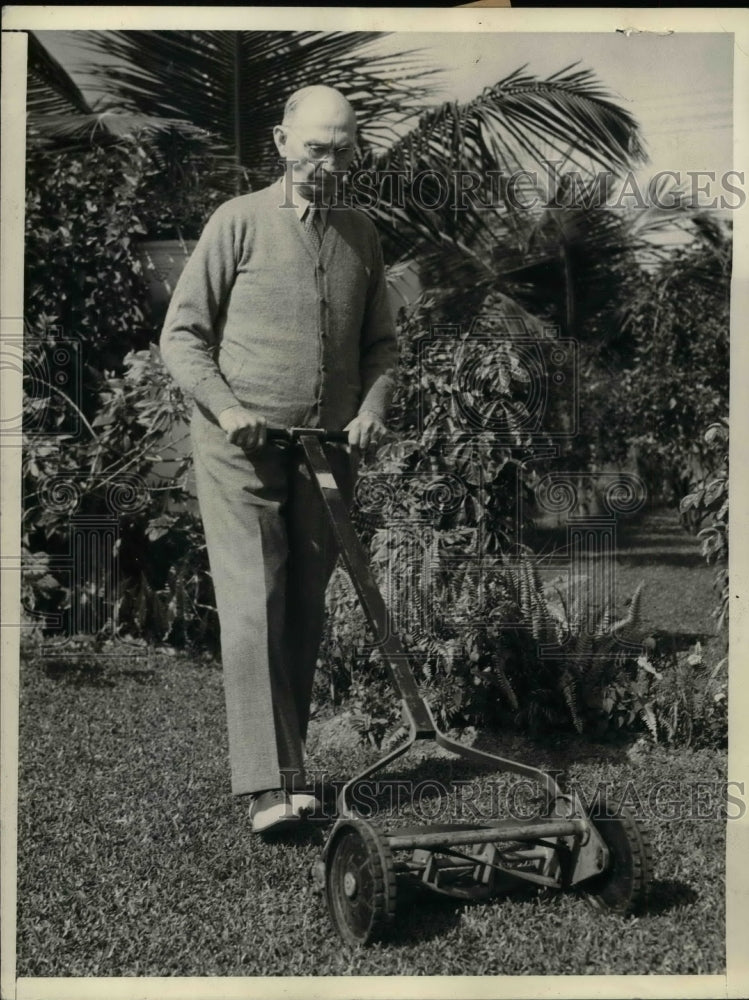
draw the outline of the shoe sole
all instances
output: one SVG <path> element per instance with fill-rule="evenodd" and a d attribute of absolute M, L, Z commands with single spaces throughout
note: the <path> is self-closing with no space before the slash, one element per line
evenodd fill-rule
<path fill-rule="evenodd" d="M 313 810 L 309 809 L 304 809 L 299 812 L 290 816 L 283 816 L 259 827 L 251 823 L 251 833 L 256 834 L 286 830 L 296 827 L 313 816 Z"/>

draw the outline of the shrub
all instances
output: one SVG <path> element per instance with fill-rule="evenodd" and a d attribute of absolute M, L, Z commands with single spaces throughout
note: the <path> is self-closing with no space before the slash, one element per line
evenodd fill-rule
<path fill-rule="evenodd" d="M 98 553 L 95 566 L 84 566 L 72 583 L 79 590 L 90 590 L 89 604 L 109 598 L 116 602 L 90 617 L 109 632 L 178 644 L 202 641 L 216 644 L 216 623 L 202 529 L 188 481 L 191 458 L 183 452 L 173 459 L 166 479 L 158 477 L 158 468 L 176 438 L 186 433 L 187 410 L 181 395 L 161 363 L 157 349 L 128 353 L 122 376 L 107 376 L 99 393 L 99 408 L 86 437 L 69 446 L 64 437 L 55 444 L 43 436 L 30 436 L 24 451 L 25 512 L 23 541 L 27 567 L 24 577 L 26 611 L 38 616 L 61 615 L 63 631 L 79 631 L 70 613 L 73 595 L 55 568 L 70 550 L 71 501 L 76 515 L 89 518 L 94 533 L 112 511 L 112 490 L 118 491 L 116 551 Z"/>
<path fill-rule="evenodd" d="M 190 458 L 177 456 L 167 482 L 157 477 L 159 466 L 173 436 L 185 432 L 186 406 L 151 345 L 159 335 L 159 320 L 150 307 L 136 242 L 144 236 L 196 236 L 209 213 L 224 194 L 205 177 L 210 160 L 199 141 L 169 133 L 155 136 L 128 135 L 113 143 L 61 152 L 30 143 L 27 170 L 24 380 L 24 443 L 23 602 L 28 613 L 54 630 L 73 634 L 92 627 L 176 644 L 203 639 L 215 644 L 216 627 L 201 525 L 187 487 Z M 115 547 L 70 570 L 72 521 L 89 518 L 91 539 L 102 526 L 109 532 L 112 512 L 116 513 Z"/>
<path fill-rule="evenodd" d="M 82 381 L 73 386 L 76 402 L 89 417 L 98 405 L 97 392 L 106 371 L 120 370 L 127 350 L 145 347 L 154 334 L 134 242 L 145 234 L 142 218 L 148 173 L 153 168 L 145 147 L 136 137 L 112 145 L 66 154 L 31 148 L 27 164 L 25 283 L 24 313 L 27 337 L 41 341 L 64 338 L 76 341 L 80 348 Z"/>
<path fill-rule="evenodd" d="M 729 340 L 731 253 L 730 236 L 713 226 L 707 226 L 705 238 L 677 249 L 655 274 L 643 278 L 643 286 L 632 307 L 629 327 L 633 343 L 633 357 L 608 391 L 608 405 L 601 414 L 599 452 L 603 459 L 622 461 L 634 458 L 652 499 L 678 504 L 691 480 L 709 465 L 711 448 L 703 441 L 703 428 L 720 419 L 727 410 L 729 386 Z"/>
<path fill-rule="evenodd" d="M 649 720 L 648 729 L 650 737 L 656 742 L 672 746 L 688 746 L 697 748 L 707 746 L 726 747 L 728 733 L 726 659 L 720 660 L 710 672 L 703 659 L 701 646 L 698 641 L 690 650 L 681 652 L 649 650 L 637 661 L 642 675 L 636 688 L 624 693 L 636 706 L 647 707 Z"/>
<path fill-rule="evenodd" d="M 729 424 L 725 418 L 710 425 L 704 435 L 705 442 L 709 449 L 711 471 L 694 484 L 690 492 L 681 500 L 680 511 L 701 540 L 702 553 L 709 564 L 717 564 L 718 568 L 715 577 L 715 587 L 719 595 L 718 603 L 713 615 L 717 622 L 718 630 L 727 629 L 729 608 L 728 554 L 729 548 Z"/>
<path fill-rule="evenodd" d="M 536 560 L 518 542 L 517 492 L 532 489 L 534 478 L 529 469 L 538 437 L 527 435 L 517 345 L 508 326 L 492 320 L 493 339 L 451 329 L 452 339 L 435 337 L 431 302 L 424 300 L 400 317 L 401 363 L 394 418 L 402 439 L 382 449 L 358 481 L 356 515 L 395 628 L 408 650 L 417 675 L 441 726 L 504 724 L 539 733 L 554 727 L 604 739 L 645 731 L 655 740 L 688 741 L 693 737 L 667 714 L 674 704 L 663 692 L 683 675 L 657 669 L 641 656 L 640 589 L 633 595 L 626 617 L 614 622 L 610 608 L 585 607 L 586 587 L 581 587 L 573 607 L 568 594 L 541 586 Z M 320 682 L 336 700 L 347 695 L 354 704 L 362 733 L 377 743 L 398 720 L 399 709 L 347 577 L 339 570 L 328 592 L 328 627 L 320 658 Z M 474 422 L 466 434 L 455 412 L 457 351 L 476 377 L 469 384 Z M 505 410 L 504 435 L 495 434 L 490 418 L 482 428 L 479 416 L 491 406 Z"/>
<path fill-rule="evenodd" d="M 389 573 L 388 558 L 375 544 L 377 573 L 397 630 L 408 651 L 417 678 L 441 728 L 502 725 L 532 734 L 567 731 L 599 740 L 618 740 L 640 734 L 657 743 L 676 746 L 726 745 L 727 731 L 725 660 L 708 673 L 699 644 L 685 654 L 657 651 L 655 640 L 645 635 L 640 622 L 642 585 L 635 590 L 624 618 L 613 622 L 609 608 L 598 609 L 594 615 L 581 599 L 574 605 L 555 583 L 542 587 L 534 560 L 527 556 L 511 567 L 502 559 L 480 580 L 470 565 L 425 577 L 422 561 L 411 559 L 411 574 Z M 360 607 L 346 575 L 338 568 L 328 595 L 328 622 L 319 662 L 318 682 L 336 702 L 347 699 L 360 732 L 376 746 L 399 733 L 400 704 L 376 648 L 371 643 Z"/>

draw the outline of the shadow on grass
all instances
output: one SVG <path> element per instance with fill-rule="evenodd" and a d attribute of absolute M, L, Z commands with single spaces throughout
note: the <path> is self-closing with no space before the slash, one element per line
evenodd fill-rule
<path fill-rule="evenodd" d="M 495 895 L 489 900 L 463 900 L 441 895 L 429 890 L 409 887 L 399 888 L 395 919 L 388 933 L 388 946 L 392 948 L 410 947 L 421 942 L 440 938 L 458 926 L 464 913 L 471 908 L 481 907 L 489 902 L 511 897 L 514 901 L 527 902 L 539 897 L 539 890 L 532 886 L 519 886 L 510 892 Z"/>
<path fill-rule="evenodd" d="M 119 676 L 127 677 L 140 684 L 150 684 L 157 678 L 157 671 L 152 668 L 134 668 L 132 669 L 119 669 L 117 672 Z"/>
<path fill-rule="evenodd" d="M 698 899 L 698 894 L 691 886 L 675 880 L 668 879 L 664 880 L 654 880 L 651 885 L 650 899 L 647 913 L 652 916 L 664 913 L 675 908 L 683 906 L 694 905 Z"/>
<path fill-rule="evenodd" d="M 656 645 L 656 651 L 661 654 L 666 653 L 682 652 L 690 649 L 698 642 L 705 644 L 718 637 L 717 633 L 701 632 L 673 631 L 654 630 L 651 635 Z"/>
<path fill-rule="evenodd" d="M 562 731 L 550 733 L 543 737 L 512 733 L 507 746 L 501 746 L 502 735 L 490 730 L 484 730 L 479 733 L 473 745 L 478 749 L 542 770 L 565 770 L 569 765 L 591 760 L 599 763 L 603 761 L 616 764 L 626 761 L 626 751 L 633 741 L 632 735 L 623 736 L 620 740 L 598 742 Z"/>
<path fill-rule="evenodd" d="M 45 676 L 52 681 L 75 687 L 115 688 L 117 678 L 128 678 L 139 684 L 151 684 L 156 680 L 157 672 L 154 668 L 131 668 L 113 667 L 104 661 L 80 662 L 73 659 L 67 660 L 53 660 L 44 662 L 41 668 Z"/>
<path fill-rule="evenodd" d="M 463 910 L 470 905 L 475 905 L 446 897 L 442 897 L 412 890 L 399 894 L 395 918 L 387 934 L 389 948 L 410 947 L 416 944 L 444 936 L 459 924 Z"/>
<path fill-rule="evenodd" d="M 622 566 L 641 566 L 646 565 L 669 566 L 677 566 L 687 568 L 701 568 L 705 566 L 705 560 L 699 551 L 694 553 L 690 552 L 669 551 L 660 547 L 654 547 L 652 551 L 634 551 L 625 549 L 618 552 L 617 559 Z"/>
<path fill-rule="evenodd" d="M 464 911 L 470 907 L 481 906 L 481 902 L 464 901 L 436 895 L 428 891 L 409 888 L 399 893 L 395 919 L 388 936 L 392 946 L 408 947 L 422 941 L 438 938 L 457 926 Z M 694 905 L 698 899 L 698 893 L 687 884 L 674 880 L 657 880 L 652 883 L 647 916 L 655 917 L 677 908 Z M 529 886 L 516 889 L 506 895 L 516 901 L 530 901 L 539 897 L 539 890 Z M 502 899 L 501 895 L 493 899 Z"/>
<path fill-rule="evenodd" d="M 644 565 L 655 563 L 663 565 L 704 567 L 705 563 L 698 540 L 681 524 L 675 511 L 657 509 L 649 511 L 642 510 L 636 517 L 617 517 L 615 558 L 623 564 Z M 523 539 L 537 554 L 546 555 L 569 556 L 570 539 L 568 526 L 564 524 L 551 524 L 536 520 L 529 523 L 524 527 Z"/>
<path fill-rule="evenodd" d="M 332 824 L 334 818 L 330 816 L 325 818 L 309 819 L 294 826 L 280 829 L 276 831 L 271 829 L 256 836 L 263 845 L 271 847 L 276 846 L 281 847 L 285 846 L 298 848 L 308 846 L 313 846 L 321 849 L 324 846 L 328 829 Z"/>
<path fill-rule="evenodd" d="M 116 686 L 113 679 L 102 665 L 61 661 L 52 661 L 44 664 L 43 673 L 49 679 L 62 684 L 75 687 L 85 687 L 112 688 Z"/>
<path fill-rule="evenodd" d="M 397 771 L 379 772 L 365 779 L 354 789 L 353 800 L 355 807 L 362 817 L 371 820 L 378 816 L 385 816 L 395 820 L 401 812 L 411 815 L 414 809 L 436 821 L 440 820 L 439 809 L 433 818 L 430 812 L 431 804 L 440 802 L 445 794 L 449 793 L 452 783 L 480 779 L 482 771 L 458 759 L 450 760 L 437 758 L 423 760 L 410 767 L 400 767 Z"/>

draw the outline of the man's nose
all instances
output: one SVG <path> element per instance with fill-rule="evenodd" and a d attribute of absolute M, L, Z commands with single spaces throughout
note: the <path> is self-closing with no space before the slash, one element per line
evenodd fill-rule
<path fill-rule="evenodd" d="M 327 181 L 333 179 L 340 173 L 340 169 L 330 160 L 326 159 L 317 162 L 315 168 L 317 176 L 323 178 Z"/>

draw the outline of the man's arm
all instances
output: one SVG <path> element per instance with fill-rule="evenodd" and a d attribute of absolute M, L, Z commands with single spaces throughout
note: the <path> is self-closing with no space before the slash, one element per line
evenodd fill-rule
<path fill-rule="evenodd" d="M 357 417 L 346 428 L 349 432 L 349 444 L 365 449 L 372 444 L 377 444 L 386 432 L 385 421 L 395 382 L 395 376 L 398 359 L 398 347 L 394 321 L 388 298 L 382 249 L 377 234 L 373 231 L 375 260 L 370 279 L 360 345 L 360 372 L 362 395 Z"/>
<path fill-rule="evenodd" d="M 380 241 L 375 231 L 375 258 L 370 280 L 360 346 L 360 371 L 362 390 L 362 397 L 359 409 L 360 414 L 365 411 L 376 415 L 384 422 L 389 407 L 395 383 L 395 377 L 398 361 L 398 347 L 394 320 L 388 297 L 384 263 Z"/>
<path fill-rule="evenodd" d="M 224 410 L 241 405 L 220 373 L 215 357 L 219 336 L 216 328 L 222 307 L 234 282 L 239 251 L 235 215 L 228 203 L 216 210 L 208 222 L 177 284 L 169 306 L 159 343 L 162 357 L 169 372 L 186 394 L 190 395 L 217 418 Z"/>

